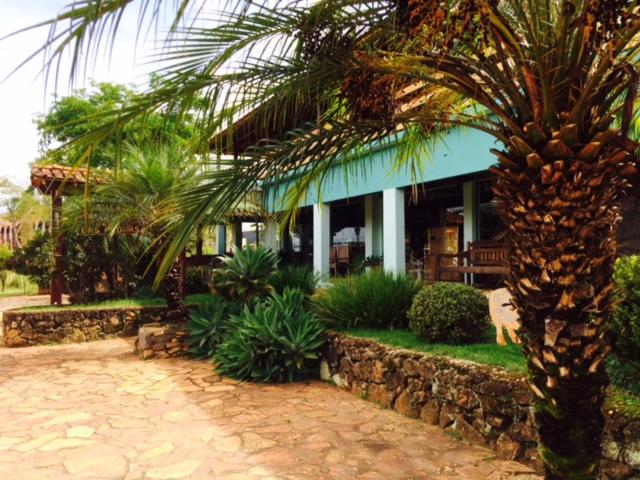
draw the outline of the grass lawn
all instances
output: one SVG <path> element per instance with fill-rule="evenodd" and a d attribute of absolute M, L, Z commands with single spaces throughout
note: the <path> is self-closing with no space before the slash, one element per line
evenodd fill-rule
<path fill-rule="evenodd" d="M 499 346 L 495 340 L 495 329 L 491 328 L 478 343 L 466 345 L 431 344 L 419 339 L 413 332 L 405 330 L 349 329 L 343 332 L 351 336 L 371 339 L 386 345 L 430 354 L 474 361 L 480 363 L 503 368 L 511 372 L 526 373 L 526 363 L 519 347 L 509 342 L 506 347 Z M 640 396 L 632 393 L 624 389 L 624 385 L 617 385 L 612 388 L 606 404 L 607 409 L 613 409 L 631 418 L 640 418 Z M 608 366 L 612 377 L 619 377 L 610 369 L 619 367 L 614 362 L 610 362 Z"/>
<path fill-rule="evenodd" d="M 18 287 L 6 287 L 4 291 L 0 292 L 0 298 L 14 297 L 18 296 L 33 295 L 38 295 L 38 289 L 36 285 L 31 284 L 27 284 L 26 288 Z"/>
<path fill-rule="evenodd" d="M 34 311 L 43 312 L 52 312 L 66 310 L 86 310 L 109 309 L 115 309 L 141 307 L 147 307 L 166 306 L 165 299 L 157 297 L 158 298 L 131 298 L 107 300 L 99 303 L 83 304 L 75 304 L 59 306 L 54 306 L 48 305 L 32 307 L 27 307 L 17 310 L 23 312 L 30 312 Z M 185 304 L 200 304 L 211 298 L 211 294 L 198 294 L 188 295 L 185 300 Z"/>
<path fill-rule="evenodd" d="M 501 367 L 509 371 L 522 373 L 526 371 L 526 364 L 519 346 L 510 343 L 505 347 L 501 347 L 496 343 L 495 334 L 495 329 L 491 328 L 478 343 L 464 345 L 431 344 L 419 339 L 413 332 L 406 330 L 397 330 L 391 331 L 385 330 L 351 329 L 344 332 L 352 336 L 372 339 L 387 345 L 438 355 L 469 360 L 489 365 Z"/>

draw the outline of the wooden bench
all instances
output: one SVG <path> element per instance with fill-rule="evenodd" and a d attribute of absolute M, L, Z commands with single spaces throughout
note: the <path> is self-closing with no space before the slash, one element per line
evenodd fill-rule
<path fill-rule="evenodd" d="M 508 248 L 504 243 L 491 241 L 468 242 L 466 251 L 456 254 L 440 254 L 436 255 L 434 270 L 434 277 L 436 281 L 441 281 L 443 274 L 465 275 L 465 281 L 468 275 L 477 274 L 506 276 L 509 272 L 508 261 Z M 449 265 L 442 265 L 443 259 L 450 259 Z"/>

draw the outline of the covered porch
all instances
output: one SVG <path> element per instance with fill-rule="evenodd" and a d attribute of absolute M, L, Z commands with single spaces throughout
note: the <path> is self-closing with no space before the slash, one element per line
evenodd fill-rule
<path fill-rule="evenodd" d="M 489 180 L 482 176 L 469 179 L 421 184 L 416 187 L 393 188 L 347 199 L 315 204 L 304 208 L 289 242 L 281 241 L 280 246 L 286 256 L 289 247 L 299 259 L 313 264 L 315 272 L 325 278 L 361 270 L 363 266 L 381 266 L 386 271 L 396 274 L 408 273 L 426 281 L 457 281 L 498 285 L 506 272 L 506 246 L 504 240 L 504 228 L 497 214 Z"/>

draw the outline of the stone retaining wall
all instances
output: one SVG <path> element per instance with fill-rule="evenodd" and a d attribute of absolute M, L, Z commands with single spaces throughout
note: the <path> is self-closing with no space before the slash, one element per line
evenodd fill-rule
<path fill-rule="evenodd" d="M 452 434 L 474 443 L 487 446 L 495 450 L 501 457 L 519 461 L 540 468 L 536 447 L 537 434 L 534 422 L 531 397 L 525 376 L 509 373 L 501 369 L 464 361 L 387 348 L 373 341 L 330 333 L 321 364 L 321 377 L 374 402 L 430 424 L 439 426 Z M 604 467 L 605 478 L 614 480 L 640 480 L 640 421 L 626 418 L 610 410 L 607 414 Z"/>
<path fill-rule="evenodd" d="M 183 324 L 171 324 L 152 323 L 143 325 L 139 328 L 138 335 L 135 345 L 136 352 L 141 359 L 145 360 L 155 358 L 170 358 L 188 355 L 189 347 L 187 340 L 188 333 L 185 329 Z"/>
<path fill-rule="evenodd" d="M 165 307 L 131 307 L 133 308 L 84 310 L 63 309 L 55 311 L 7 311 L 3 313 L 3 325 L 4 345 L 10 347 L 17 347 L 53 343 L 77 343 L 101 339 L 116 336 L 136 336 L 139 326 L 147 323 L 169 321 L 175 312 L 171 312 Z"/>

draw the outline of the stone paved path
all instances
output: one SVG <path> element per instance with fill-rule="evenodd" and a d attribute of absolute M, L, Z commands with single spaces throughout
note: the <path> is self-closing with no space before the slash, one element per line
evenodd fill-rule
<path fill-rule="evenodd" d="M 141 361 L 131 354 L 132 342 L 120 339 L 85 344 L 14 349 L 0 348 L 0 478 L 23 479 L 222 479 L 226 480 L 273 479 L 329 479 L 388 480 L 395 479 L 464 480 L 535 479 L 528 469 L 516 463 L 497 460 L 491 451 L 462 444 L 434 427 L 427 426 L 322 383 L 269 386 L 237 383 L 217 376 L 208 363 L 188 360 Z"/>

